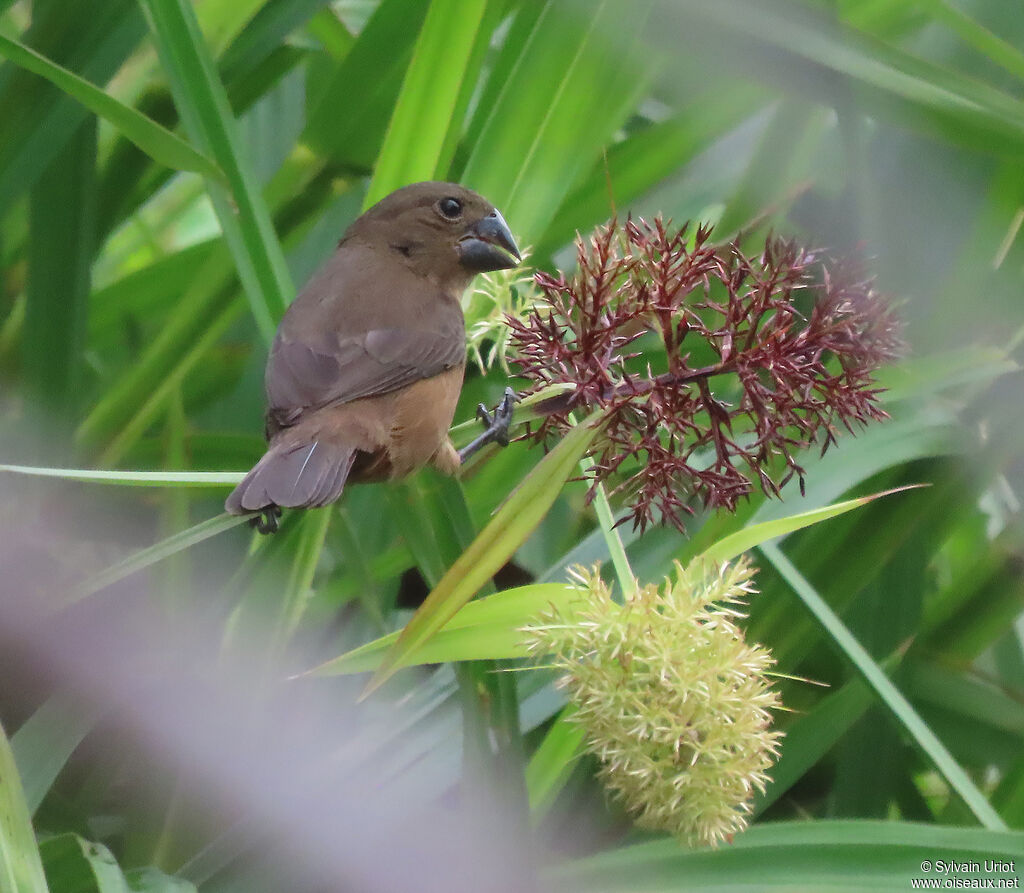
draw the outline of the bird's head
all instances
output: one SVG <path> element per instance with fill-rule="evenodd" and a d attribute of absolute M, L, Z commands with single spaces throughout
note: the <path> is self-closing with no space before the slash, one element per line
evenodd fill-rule
<path fill-rule="evenodd" d="M 350 228 L 346 237 L 357 237 L 402 256 L 415 270 L 442 280 L 466 283 L 476 273 L 512 268 L 520 262 L 521 256 L 514 239 L 502 215 L 482 196 L 457 184 L 438 182 L 423 182 L 404 187 L 390 194 L 368 210 Z"/>

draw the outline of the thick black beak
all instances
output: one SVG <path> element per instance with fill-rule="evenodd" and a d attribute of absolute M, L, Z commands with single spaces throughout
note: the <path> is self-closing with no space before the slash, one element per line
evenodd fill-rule
<path fill-rule="evenodd" d="M 475 272 L 485 272 L 513 268 L 522 260 L 521 255 L 506 222 L 498 211 L 495 210 L 472 227 L 468 233 L 457 243 L 462 265 Z"/>

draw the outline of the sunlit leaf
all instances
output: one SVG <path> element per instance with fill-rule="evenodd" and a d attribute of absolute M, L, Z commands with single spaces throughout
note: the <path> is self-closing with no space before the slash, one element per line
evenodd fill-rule
<path fill-rule="evenodd" d="M 530 535 L 559 494 L 561 488 L 600 429 L 602 416 L 595 414 L 574 428 L 526 477 L 498 510 L 490 522 L 441 579 L 388 652 L 368 688 L 371 692 L 393 674 L 412 653 L 444 626 Z"/>
<path fill-rule="evenodd" d="M 467 603 L 439 632 L 403 659 L 401 666 L 456 661 L 526 657 L 528 653 L 523 643 L 523 635 L 519 630 L 549 607 L 555 605 L 564 613 L 578 593 L 575 587 L 562 584 L 535 584 L 511 589 Z M 333 659 L 309 671 L 309 675 L 325 676 L 376 670 L 388 649 L 398 640 L 402 631 L 395 631 Z"/>
<path fill-rule="evenodd" d="M 49 893 L 24 794 L 11 748 L 2 728 L 0 728 L 0 832 L 0 888 L 11 893 Z"/>

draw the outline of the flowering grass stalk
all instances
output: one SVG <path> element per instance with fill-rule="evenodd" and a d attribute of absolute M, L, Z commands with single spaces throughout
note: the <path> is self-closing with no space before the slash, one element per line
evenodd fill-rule
<path fill-rule="evenodd" d="M 689 844 L 718 844 L 747 826 L 754 790 L 764 790 L 768 770 L 777 755 L 781 732 L 771 730 L 772 712 L 782 705 L 767 675 L 775 661 L 763 646 L 747 644 L 735 620 L 743 616 L 737 606 L 752 592 L 752 567 L 744 560 L 715 568 L 676 566 L 675 580 L 632 589 L 618 605 L 598 573 L 577 573 L 578 584 L 587 591 L 589 603 L 566 618 L 555 609 L 524 630 L 533 655 L 551 655 L 576 710 L 571 719 L 584 729 L 586 748 L 600 759 L 602 781 L 644 828 L 667 831 Z"/>

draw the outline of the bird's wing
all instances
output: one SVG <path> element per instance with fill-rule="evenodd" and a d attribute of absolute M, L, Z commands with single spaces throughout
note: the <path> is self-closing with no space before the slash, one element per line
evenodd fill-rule
<path fill-rule="evenodd" d="M 359 335 L 341 336 L 316 343 L 292 338 L 280 332 L 272 347 L 266 375 L 269 412 L 278 425 L 287 426 L 305 411 L 387 393 L 461 365 L 465 358 L 465 337 L 460 318 L 434 330 L 393 327 L 372 329 Z"/>

